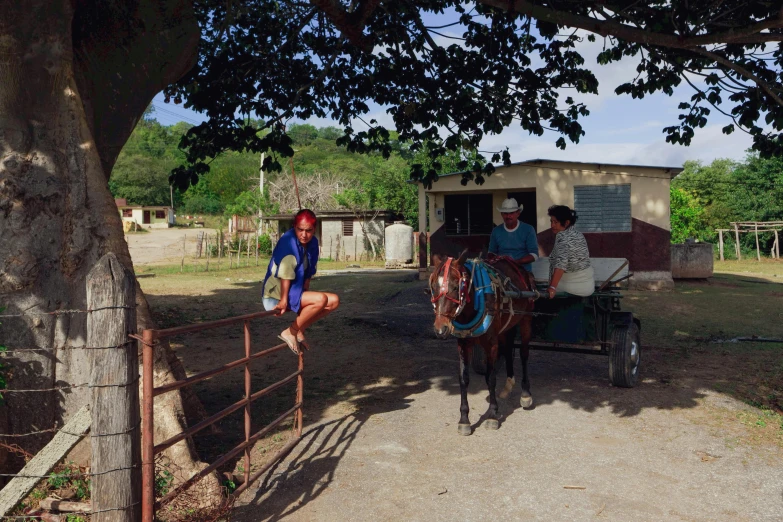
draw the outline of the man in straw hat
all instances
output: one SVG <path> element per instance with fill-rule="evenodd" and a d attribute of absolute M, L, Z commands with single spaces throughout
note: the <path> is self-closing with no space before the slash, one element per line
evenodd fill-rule
<path fill-rule="evenodd" d="M 507 256 L 513 259 L 517 265 L 524 268 L 527 272 L 531 272 L 532 268 L 531 264 L 538 259 L 538 248 L 536 232 L 533 227 L 519 220 L 520 211 L 524 208 L 513 198 L 507 198 L 498 209 L 503 219 L 503 224 L 494 228 L 491 235 L 489 249 L 489 253 L 501 256 Z"/>

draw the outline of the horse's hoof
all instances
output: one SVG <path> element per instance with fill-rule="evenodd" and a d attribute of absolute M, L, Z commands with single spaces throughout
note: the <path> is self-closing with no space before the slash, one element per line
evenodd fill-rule
<path fill-rule="evenodd" d="M 496 419 L 487 419 L 484 424 L 485 428 L 489 430 L 497 430 L 499 427 L 499 421 Z"/>
<path fill-rule="evenodd" d="M 523 408 L 527 409 L 532 407 L 533 405 L 533 397 L 531 396 L 522 396 L 520 399 L 520 406 Z"/>
<path fill-rule="evenodd" d="M 500 399 L 506 399 L 512 391 L 515 384 L 515 378 L 507 378 L 503 390 L 500 391 L 498 395 Z"/>
<path fill-rule="evenodd" d="M 470 424 L 458 424 L 458 434 L 462 436 L 468 436 L 472 434 L 472 429 Z"/>

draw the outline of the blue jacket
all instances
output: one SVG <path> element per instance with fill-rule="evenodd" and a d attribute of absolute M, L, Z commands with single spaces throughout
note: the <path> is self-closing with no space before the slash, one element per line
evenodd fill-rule
<path fill-rule="evenodd" d="M 277 272 L 283 259 L 289 255 L 293 255 L 296 259 L 295 278 L 291 283 L 288 296 L 288 302 L 290 310 L 299 313 L 301 296 L 304 289 L 304 281 L 311 278 L 316 272 L 316 268 L 319 256 L 319 244 L 315 235 L 305 247 L 301 245 L 295 234 L 295 229 L 291 228 L 281 236 L 274 249 L 262 287 L 262 296 L 264 286 L 271 275 L 273 262 L 278 268 L 273 276 L 278 277 Z M 308 260 L 308 267 L 306 271 L 303 262 L 305 254 Z"/>

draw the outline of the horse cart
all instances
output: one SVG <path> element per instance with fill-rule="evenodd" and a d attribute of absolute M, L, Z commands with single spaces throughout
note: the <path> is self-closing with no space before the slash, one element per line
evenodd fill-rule
<path fill-rule="evenodd" d="M 641 358 L 640 321 L 632 313 L 621 309 L 622 290 L 619 283 L 629 278 L 626 260 L 621 258 L 593 258 L 592 262 L 596 281 L 596 291 L 588 297 L 581 297 L 568 294 L 558 294 L 552 299 L 539 299 L 535 302 L 532 339 L 530 343 L 530 349 L 602 355 L 608 357 L 609 378 L 612 384 L 619 387 L 634 387 L 638 382 Z M 545 295 L 548 283 L 549 261 L 544 257 L 533 263 L 533 272 L 540 295 Z M 473 350 L 471 365 L 478 374 L 486 374 L 486 360 L 482 350 Z"/>

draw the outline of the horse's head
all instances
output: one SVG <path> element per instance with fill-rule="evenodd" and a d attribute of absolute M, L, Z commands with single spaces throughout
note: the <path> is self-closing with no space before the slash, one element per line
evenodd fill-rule
<path fill-rule="evenodd" d="M 457 259 L 450 257 L 442 260 L 437 256 L 432 256 L 435 263 L 433 272 L 429 280 L 430 293 L 435 315 L 434 329 L 437 337 L 441 339 L 447 338 L 453 331 L 453 320 L 462 312 L 468 299 L 468 291 L 470 274 L 465 270 L 464 265 L 469 251 L 464 250 Z"/>

